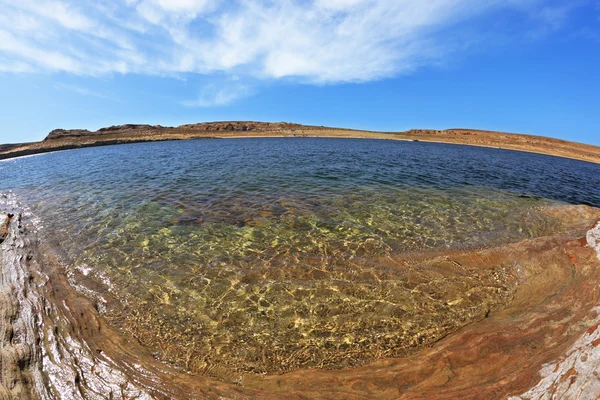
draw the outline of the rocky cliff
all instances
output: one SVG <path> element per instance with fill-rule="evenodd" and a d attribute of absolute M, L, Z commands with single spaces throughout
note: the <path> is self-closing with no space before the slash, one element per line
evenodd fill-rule
<path fill-rule="evenodd" d="M 176 130 L 185 131 L 214 132 L 250 132 L 254 131 L 271 132 L 307 128 L 303 125 L 283 122 L 274 123 L 246 121 L 226 121 L 224 122 L 208 122 L 182 125 L 176 128 L 172 127 L 166 127 L 159 125 L 135 124 L 130 124 L 118 125 L 102 128 L 96 131 L 91 131 L 84 129 L 56 129 L 50 132 L 44 140 L 45 141 L 68 139 L 100 138 L 107 135 L 120 135 L 124 136 L 129 135 L 152 134 L 163 133 Z"/>

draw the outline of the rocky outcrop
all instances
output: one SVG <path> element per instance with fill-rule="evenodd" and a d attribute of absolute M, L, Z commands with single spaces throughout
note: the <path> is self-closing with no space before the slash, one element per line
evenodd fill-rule
<path fill-rule="evenodd" d="M 209 122 L 183 125 L 177 128 L 168 127 L 164 127 L 160 125 L 136 124 L 129 124 L 109 126 L 95 131 L 80 129 L 64 130 L 66 129 L 55 129 L 43 140 L 48 141 L 66 139 L 73 139 L 98 138 L 108 135 L 127 135 L 154 134 L 176 129 L 187 131 L 212 132 L 240 132 L 261 131 L 268 132 L 297 129 L 303 128 L 302 125 L 283 122 L 275 123 L 256 122 L 246 121 L 230 121 L 226 122 Z"/>
<path fill-rule="evenodd" d="M 13 149 L 27 145 L 28 143 L 19 143 L 15 144 L 0 144 L 0 153 L 5 152 L 11 151 Z"/>
<path fill-rule="evenodd" d="M 50 132 L 44 140 L 46 141 L 51 140 L 64 139 L 68 138 L 73 139 L 91 135 L 94 133 L 88 130 L 78 129 L 67 130 L 63 129 L 55 129 Z"/>
<path fill-rule="evenodd" d="M 118 125 L 102 128 L 97 131 L 97 133 L 109 133 L 131 131 L 157 130 L 165 129 L 160 125 L 135 124 L 126 124 L 124 125 Z"/>
<path fill-rule="evenodd" d="M 178 128 L 202 131 L 211 131 L 222 132 L 220 131 L 233 132 L 262 131 L 266 132 L 286 130 L 305 128 L 308 127 L 298 124 L 283 122 L 273 123 L 245 121 L 228 121 L 226 122 L 209 122 L 194 124 L 183 125 Z"/>
<path fill-rule="evenodd" d="M 34 227 L 23 220 L 17 209 L 10 211 L 16 214 L 11 218 L 2 213 L 7 235 L 0 247 L 0 399 L 15 400 L 63 400 L 113 399 L 132 400 L 202 398 L 249 398 L 258 395 L 256 390 L 235 387 L 201 377 L 191 380 L 185 372 L 175 370 L 154 359 L 150 353 L 128 337 L 124 337 L 109 326 L 99 315 L 94 301 L 85 297 L 70 285 L 64 270 L 50 249 L 39 243 Z"/>
<path fill-rule="evenodd" d="M 5 240 L 8 235 L 8 229 L 9 223 L 13 216 L 12 214 L 8 214 L 0 213 L 0 244 Z"/>
<path fill-rule="evenodd" d="M 38 332 L 39 320 L 42 310 L 42 304 L 31 295 L 37 284 L 36 277 L 20 264 L 21 256 L 25 260 L 32 257 L 27 253 L 16 256 L 17 249 L 22 249 L 22 243 L 13 241 L 11 235 L 13 230 L 17 232 L 22 228 L 20 219 L 4 214 L 1 218 L 0 238 L 2 243 L 0 254 L 1 267 L 0 272 L 0 399 L 30 399 L 45 398 L 39 395 L 44 386 L 43 380 L 41 347 L 36 346 L 40 339 Z"/>
<path fill-rule="evenodd" d="M 81 312 L 74 297 L 64 299 L 62 304 L 53 295 L 57 292 L 43 266 L 48 267 L 38 248 L 36 236 L 22 220 L 21 215 L 4 214 L 5 238 L 0 249 L 0 399 L 16 399 L 20 400 L 37 399 L 107 399 L 117 397 L 123 399 L 150 399 L 149 395 L 114 366 L 111 361 L 105 359 L 95 350 L 80 340 L 78 333 L 91 327 L 75 325 L 73 312 Z"/>
<path fill-rule="evenodd" d="M 73 129 L 69 130 L 61 129 L 56 129 L 50 132 L 44 141 L 67 139 L 74 139 L 97 138 L 104 135 L 109 135 L 120 134 L 124 135 L 128 134 L 153 131 L 159 131 L 165 128 L 159 125 L 148 125 L 126 124 L 124 125 L 119 125 L 102 128 L 96 131 L 91 131 L 83 129 Z"/>

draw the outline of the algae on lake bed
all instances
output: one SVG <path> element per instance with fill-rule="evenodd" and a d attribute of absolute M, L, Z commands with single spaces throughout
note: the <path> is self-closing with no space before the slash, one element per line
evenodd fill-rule
<path fill-rule="evenodd" d="M 566 161 L 489 149 L 398 142 L 295 139 L 233 141 L 204 141 L 105 147 L 11 161 L 0 166 L 2 180 L 29 208 L 33 219 L 39 220 L 41 241 L 57 248 L 71 284 L 94 301 L 99 312 L 127 337 L 134 336 L 158 358 L 188 369 L 236 381 L 240 373 L 276 373 L 306 367 L 342 368 L 378 358 L 404 354 L 428 344 L 508 303 L 512 297 L 518 277 L 518 265 L 485 259 L 466 269 L 451 256 L 455 252 L 499 246 L 552 232 L 555 224 L 539 212 L 541 208 L 563 202 L 599 201 L 580 182 L 596 185 L 599 174 L 584 165 L 569 169 Z"/>
<path fill-rule="evenodd" d="M 495 191 L 488 196 L 448 191 L 416 190 L 361 191 L 346 196 L 293 198 L 237 197 L 175 203 L 159 198 L 138 207 L 135 212 L 110 223 L 110 229 L 87 246 L 87 250 L 75 261 L 74 283 L 107 292 L 100 305 L 109 321 L 157 353 L 156 357 L 190 370 L 233 380 L 239 373 L 279 373 L 300 368 L 345 368 L 378 358 L 402 355 L 433 342 L 472 321 L 480 319 L 511 301 L 517 279 L 512 265 L 483 265 L 477 270 L 466 270 L 448 258 L 422 257 L 429 252 L 452 249 L 463 250 L 520 240 L 550 231 L 553 225 L 536 211 L 548 202 Z"/>

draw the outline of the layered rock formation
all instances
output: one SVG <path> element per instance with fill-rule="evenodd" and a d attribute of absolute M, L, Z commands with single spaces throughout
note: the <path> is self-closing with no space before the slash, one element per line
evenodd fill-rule
<path fill-rule="evenodd" d="M 289 130 L 294 130 L 306 128 L 316 128 L 314 127 L 309 127 L 298 124 L 282 122 L 275 123 L 244 121 L 232 121 L 228 122 L 208 122 L 193 124 L 183 125 L 178 128 L 183 129 L 188 129 L 193 130 L 218 132 L 222 131 L 231 132 L 245 132 L 252 131 L 273 132 Z"/>
<path fill-rule="evenodd" d="M 149 125 L 127 124 L 126 125 L 110 126 L 111 127 L 102 128 L 96 131 L 92 131 L 81 129 L 73 129 L 69 130 L 61 129 L 56 129 L 50 132 L 44 140 L 45 141 L 52 141 L 64 139 L 74 139 L 99 138 L 106 135 L 117 134 L 124 136 L 128 134 L 140 134 L 138 133 L 146 134 L 164 129 L 161 125 Z"/>
<path fill-rule="evenodd" d="M 8 214 L 0 213 L 0 244 L 5 240 L 8 235 L 8 228 L 10 220 L 13 216 L 12 214 Z"/>
<path fill-rule="evenodd" d="M 66 399 L 128 399 L 249 398 L 259 395 L 259 391 L 228 385 L 200 376 L 192 379 L 187 373 L 170 368 L 158 361 L 135 341 L 118 333 L 100 317 L 95 303 L 78 292 L 70 285 L 63 269 L 52 250 L 39 243 L 34 227 L 24 222 L 20 213 L 8 219 L 8 214 L 1 214 L 6 228 L 6 235 L 0 249 L 0 399 Z"/>
<path fill-rule="evenodd" d="M 249 132 L 253 131 L 268 132 L 275 132 L 294 129 L 311 128 L 302 125 L 282 122 L 278 123 L 272 123 L 245 121 L 231 121 L 227 122 L 208 122 L 193 124 L 182 125 L 177 128 L 169 127 L 164 127 L 160 125 L 134 124 L 119 125 L 102 128 L 96 131 L 92 131 L 80 129 L 73 129 L 69 130 L 61 129 L 55 129 L 48 134 L 44 141 L 49 141 L 65 139 L 101 138 L 102 136 L 118 134 L 124 137 L 128 135 L 153 135 L 168 131 L 172 133 L 176 129 L 180 131 L 219 132 Z"/>

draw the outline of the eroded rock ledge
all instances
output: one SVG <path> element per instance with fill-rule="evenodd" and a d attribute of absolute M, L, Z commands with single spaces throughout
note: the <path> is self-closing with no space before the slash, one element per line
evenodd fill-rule
<path fill-rule="evenodd" d="M 514 298 L 505 309 L 491 313 L 485 318 L 408 357 L 382 360 L 357 368 L 338 371 L 302 370 L 281 375 L 245 375 L 236 384 L 227 384 L 206 376 L 188 374 L 156 361 L 147 349 L 115 331 L 99 316 L 92 302 L 70 287 L 61 266 L 48 248 L 38 241 L 34 230 L 13 209 L 14 217 L 0 213 L 0 226 L 4 226 L 6 234 L 1 247 L 2 270 L 0 284 L 1 347 L 0 398 L 40 399 L 229 398 L 336 399 L 503 398 L 513 395 L 523 399 L 546 398 L 586 394 L 598 395 L 600 360 L 596 348 L 600 342 L 597 311 L 600 292 L 600 245 L 600 210 L 582 206 L 566 206 L 547 209 L 547 216 L 558 222 L 561 228 L 555 234 L 487 250 L 431 254 L 430 259 L 450 260 L 464 270 L 474 271 L 493 265 L 512 263 L 518 282 Z"/>
<path fill-rule="evenodd" d="M 257 395 L 256 391 L 228 385 L 202 377 L 191 379 L 185 372 L 173 370 L 154 359 L 150 353 L 135 342 L 118 334 L 99 316 L 94 303 L 73 289 L 69 284 L 63 269 L 50 249 L 39 243 L 33 226 L 24 222 L 17 210 L 12 210 L 13 216 L 3 213 L 1 220 L 7 234 L 0 247 L 0 353 L 0 399 L 152 399 L 216 398 L 246 398 Z"/>
<path fill-rule="evenodd" d="M 36 238 L 25 226 L 20 215 L 9 214 L 4 217 L 6 233 L 1 250 L 2 269 L 0 287 L 1 343 L 2 353 L 0 399 L 54 399 L 101 398 L 117 395 L 121 398 L 143 398 L 146 392 L 129 383 L 122 373 L 114 369 L 109 360 L 99 357 L 74 333 L 86 328 L 75 325 L 67 306 L 69 300 L 55 297 L 50 279 L 41 260 Z"/>

